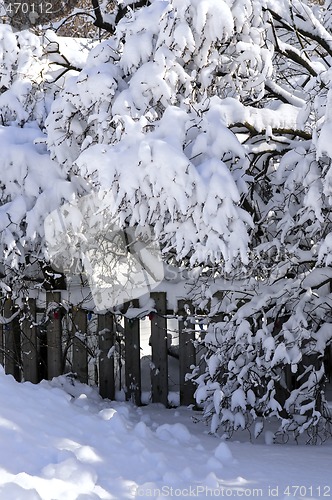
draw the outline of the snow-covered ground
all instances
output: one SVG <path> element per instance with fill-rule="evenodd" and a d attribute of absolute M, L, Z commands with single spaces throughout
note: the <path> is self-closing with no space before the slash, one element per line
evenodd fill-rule
<path fill-rule="evenodd" d="M 270 444 L 269 431 L 254 445 L 243 439 L 226 443 L 208 433 L 205 425 L 192 419 L 199 414 L 187 408 L 168 410 L 158 404 L 137 408 L 128 403 L 103 401 L 93 388 L 72 382 L 69 377 L 62 377 L 36 385 L 28 383 L 19 384 L 10 376 L 6 376 L 1 368 L 0 377 L 0 500 L 86 500 L 91 499 L 172 498 L 239 498 L 319 499 L 332 497 L 331 462 L 332 443 L 314 447 L 294 444 L 280 445 Z"/>

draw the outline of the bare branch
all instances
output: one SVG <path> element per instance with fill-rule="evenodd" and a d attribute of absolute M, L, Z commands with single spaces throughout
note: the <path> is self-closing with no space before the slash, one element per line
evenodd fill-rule
<path fill-rule="evenodd" d="M 95 16 L 95 20 L 94 25 L 98 28 L 103 29 L 111 34 L 114 34 L 115 28 L 113 25 L 105 21 L 104 20 L 103 18 L 98 0 L 91 0 Z"/>
<path fill-rule="evenodd" d="M 294 32 L 295 30 L 303 36 L 315 41 L 332 57 L 332 48 L 329 42 L 317 34 L 308 31 L 296 26 L 293 27 L 284 21 L 281 16 L 272 10 L 271 9 L 267 9 L 270 13 L 274 19 L 280 23 L 282 27 L 290 31 Z"/>
<path fill-rule="evenodd" d="M 151 2 L 148 0 L 137 0 L 139 1 L 134 1 L 130 4 L 127 5 L 123 7 L 119 6 L 119 7 L 115 20 L 115 25 L 117 25 L 120 20 L 131 10 L 135 8 L 139 8 L 141 7 L 150 5 Z"/>
<path fill-rule="evenodd" d="M 282 136 L 286 135 L 290 135 L 295 137 L 299 137 L 305 140 L 309 140 L 312 139 L 312 135 L 309 133 L 302 130 L 282 128 L 272 128 L 272 134 Z M 239 123 L 229 124 L 230 128 L 234 127 L 247 129 L 251 136 L 252 137 L 259 135 L 265 134 L 267 130 L 258 130 L 251 124 L 247 122 Z"/>

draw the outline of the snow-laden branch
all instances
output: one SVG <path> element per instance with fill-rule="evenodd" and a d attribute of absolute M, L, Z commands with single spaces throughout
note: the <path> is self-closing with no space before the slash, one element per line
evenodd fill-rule
<path fill-rule="evenodd" d="M 279 14 L 270 8 L 268 10 L 276 21 L 283 27 L 290 32 L 294 31 L 310 40 L 314 41 L 332 57 L 332 42 L 330 33 L 323 27 L 319 21 L 313 14 L 311 10 L 307 7 L 301 6 L 305 9 L 304 16 L 298 15 L 299 13 L 295 12 L 296 16 L 293 15 L 294 25 L 290 24 Z"/>
<path fill-rule="evenodd" d="M 20 315 L 20 311 L 19 309 L 13 313 L 10 317 L 5 317 L 0 315 L 0 325 L 7 325 L 11 323 L 14 319 Z"/>
<path fill-rule="evenodd" d="M 111 24 L 106 21 L 105 21 L 100 8 L 99 0 L 91 0 L 95 17 L 95 21 L 94 24 L 97 28 L 103 29 L 111 34 L 114 34 L 115 29 L 114 25 Z"/>

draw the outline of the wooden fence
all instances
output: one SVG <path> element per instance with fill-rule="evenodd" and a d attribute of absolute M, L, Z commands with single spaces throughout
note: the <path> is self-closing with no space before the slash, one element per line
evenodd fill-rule
<path fill-rule="evenodd" d="M 51 379 L 65 373 L 75 373 L 79 381 L 98 385 L 101 396 L 115 400 L 117 389 L 122 388 L 126 399 L 132 401 L 138 405 L 142 404 L 142 382 L 147 386 L 147 381 L 142 379 L 141 368 L 140 330 L 141 318 L 124 314 L 121 325 L 115 315 L 109 313 L 92 315 L 92 313 L 79 307 L 66 308 L 62 305 L 60 292 L 46 292 L 46 303 L 44 308 L 37 308 L 35 299 L 29 299 L 24 306 L 19 309 L 8 298 L 3 305 L 0 329 L 0 363 L 4 366 L 6 374 L 11 374 L 19 381 L 29 381 L 37 384 L 42 378 Z M 195 347 L 195 328 L 187 306 L 188 302 L 181 299 L 178 304 L 177 321 L 178 343 L 175 349 L 170 349 L 167 322 L 166 294 L 162 292 L 150 294 L 155 303 L 155 311 L 150 314 L 150 336 L 151 354 L 149 376 L 150 400 L 167 406 L 169 402 L 169 378 L 168 374 L 170 354 L 178 359 L 179 403 L 184 406 L 194 403 L 194 394 L 195 386 L 187 376 L 197 359 Z M 131 307 L 138 307 L 137 301 L 132 301 Z M 120 386 L 117 379 L 123 374 Z M 93 318 L 93 328 L 88 326 Z"/>

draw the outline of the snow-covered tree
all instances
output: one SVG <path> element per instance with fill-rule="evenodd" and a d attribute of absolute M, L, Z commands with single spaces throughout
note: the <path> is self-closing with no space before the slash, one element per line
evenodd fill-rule
<path fill-rule="evenodd" d="M 331 237 L 330 202 L 330 184 L 331 152 L 329 142 L 332 47 L 329 32 L 326 28 L 330 20 L 328 9 L 311 8 L 303 2 L 273 4 L 268 2 L 262 9 L 269 13 L 271 30 L 267 38 L 273 43 L 273 74 L 264 80 L 263 113 L 267 113 L 283 102 L 285 117 L 288 121 L 293 112 L 294 127 L 274 125 L 272 115 L 265 130 L 239 120 L 237 131 L 244 132 L 247 128 L 247 136 L 244 141 L 250 160 L 250 172 L 254 180 L 246 200 L 255 225 L 251 241 L 250 261 L 247 278 L 232 283 L 217 306 L 223 320 L 212 327 L 206 337 L 208 370 L 200 379 L 198 397 L 206 402 L 206 413 L 210 415 L 214 432 L 220 426 L 231 432 L 235 429 L 245 427 L 253 420 L 257 420 L 256 433 L 262 429 L 259 419 L 275 415 L 281 419 L 281 436 L 292 433 L 296 436 L 308 429 L 310 443 L 330 435 L 330 419 L 324 404 L 324 353 L 331 340 L 331 278 L 329 241 Z"/>
<path fill-rule="evenodd" d="M 302 1 L 265 2 L 249 0 L 201 2 L 200 1 L 153 1 L 139 10 L 131 11 L 117 24 L 114 35 L 91 52 L 86 66 L 77 78 L 70 80 L 53 105 L 47 121 L 48 143 L 52 159 L 88 181 L 88 191 L 111 190 L 114 202 L 109 207 L 109 217 L 121 226 L 152 225 L 166 258 L 190 266 L 206 266 L 211 276 L 223 276 L 226 281 L 210 302 L 204 295 L 201 300 L 221 316 L 222 321 L 211 326 L 206 338 L 208 370 L 199 380 L 198 399 L 206 401 L 206 415 L 213 415 L 213 430 L 223 423 L 230 429 L 246 426 L 247 419 L 276 415 L 281 418 L 283 429 L 291 428 L 290 423 L 300 431 L 311 425 L 317 430 L 323 410 L 321 399 L 324 349 L 330 340 L 329 201 L 329 170 L 331 154 L 328 138 L 330 116 L 328 92 L 331 79 L 331 42 L 327 27 L 330 18 L 327 7 L 310 6 Z"/>
<path fill-rule="evenodd" d="M 2 153 L 0 183 L 0 216 L 1 284 L 5 296 L 8 292 L 14 297 L 23 293 L 28 294 L 30 288 L 34 286 L 35 280 L 46 284 L 47 280 L 43 271 L 48 259 L 44 233 L 44 222 L 47 215 L 73 197 L 79 189 L 61 166 L 51 160 L 46 147 L 45 121 L 55 96 L 63 84 L 65 74 L 69 76 L 74 67 L 67 58 L 60 53 L 58 39 L 49 31 L 41 38 L 26 30 L 14 32 L 10 26 L 3 24 L 0 31 L 0 55 L 1 59 L 0 78 L 0 114 L 1 118 L 0 139 Z"/>
<path fill-rule="evenodd" d="M 312 430 L 314 440 L 326 418 L 321 391 L 324 377 L 323 354 L 331 339 L 330 250 L 332 244 L 330 222 L 332 92 L 331 88 L 332 70 L 331 14 L 328 1 L 323 6 L 303 0 L 157 0 L 140 2 L 114 2 L 109 13 L 104 4 L 93 2 L 96 25 L 108 31 L 108 39 L 95 44 L 81 70 L 62 61 L 66 76 L 57 87 L 35 99 L 38 84 L 21 105 L 27 114 L 23 130 L 34 120 L 46 135 L 49 167 L 61 184 L 48 187 L 56 199 L 38 221 L 62 203 L 88 195 L 95 202 L 78 204 L 85 211 L 75 218 L 77 203 L 68 204 L 69 221 L 84 221 L 84 232 L 78 227 L 76 244 L 66 246 L 67 257 L 78 258 L 84 234 L 108 231 L 108 223 L 123 228 L 152 227 L 166 262 L 196 269 L 202 274 L 192 297 L 197 307 L 205 308 L 212 320 L 205 338 L 207 370 L 198 380 L 197 399 L 205 404 L 206 416 L 212 419 L 212 431 L 225 426 L 230 432 L 256 420 L 256 434 L 262 429 L 259 420 L 274 415 L 280 418 L 282 432 Z M 38 233 L 43 248 L 43 231 L 30 233 L 28 215 L 22 210 L 18 232 L 13 234 L 11 248 L 29 248 Z M 12 190 L 2 199 L 15 204 L 27 182 L 24 173 L 18 191 Z M 6 63 L 6 79 L 17 70 L 17 64 Z M 102 199 L 103 221 L 102 228 L 95 217 Z M 18 129 L 17 110 L 6 117 Z M 31 205 L 39 207 L 36 196 Z"/>

